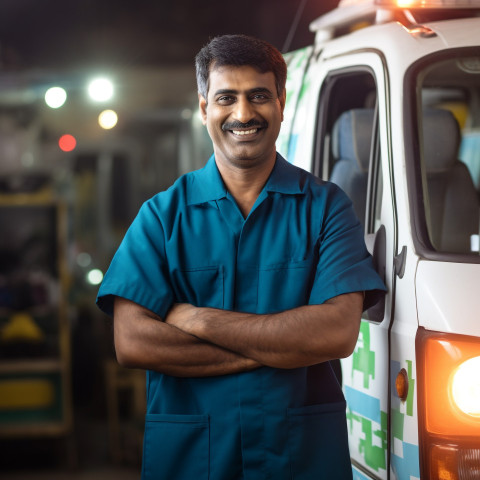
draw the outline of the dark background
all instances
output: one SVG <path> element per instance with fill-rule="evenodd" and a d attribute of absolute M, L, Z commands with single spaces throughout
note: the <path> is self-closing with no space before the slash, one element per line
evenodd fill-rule
<path fill-rule="evenodd" d="M 215 35 L 241 33 L 264 38 L 285 53 L 311 44 L 314 39 L 308 24 L 337 5 L 338 0 L 244 0 L 236 3 L 223 0 L 0 0 L 0 212 L 0 288 L 21 274 L 27 288 L 36 277 L 30 274 L 35 267 L 47 280 L 63 286 L 59 304 L 65 305 L 68 341 L 71 351 L 61 359 L 70 385 L 59 384 L 62 395 L 71 391 L 73 428 L 59 438 L 37 434 L 35 412 L 26 412 L 32 419 L 32 433 L 24 436 L 5 436 L 2 428 L 16 412 L 0 412 L 0 477 L 10 480 L 62 480 L 71 478 L 112 480 L 137 479 L 141 454 L 145 391 L 144 372 L 119 369 L 114 358 L 111 320 L 94 306 L 98 285 L 87 282 L 89 270 L 106 270 L 111 258 L 142 202 L 169 185 L 182 173 L 202 165 L 211 153 L 211 144 L 195 113 L 198 103 L 194 71 L 194 54 Z M 108 76 L 115 85 L 115 97 L 105 105 L 93 104 L 86 95 L 87 81 L 97 75 Z M 31 199 L 44 191 L 65 207 L 59 220 L 52 220 L 49 209 L 36 214 L 37 203 Z M 46 106 L 43 95 L 50 86 L 62 86 L 69 93 L 66 104 L 55 111 Z M 107 132 L 98 127 L 97 117 L 105 107 L 118 111 L 118 126 Z M 58 140 L 65 132 L 74 135 L 78 142 L 74 151 L 66 153 L 59 149 Z M 43 327 L 30 301 L 14 306 Z M 0 303 L 0 329 L 16 312 L 11 306 Z M 12 360 L 25 361 L 25 345 L 8 345 Z M 28 195 L 22 216 L 10 206 Z M 44 252 L 45 266 L 30 262 L 31 255 Z M 58 262 L 66 265 L 64 278 L 58 275 Z M 6 345 L 0 344 L 0 368 L 4 360 Z M 52 316 L 46 328 L 57 328 L 57 318 Z M 56 228 L 64 229 L 61 237 L 57 237 Z M 22 236 L 32 241 L 18 242 Z M 76 472 L 64 474 L 66 467 Z M 10 375 L 7 367 L 2 375 Z"/>
<path fill-rule="evenodd" d="M 212 36 L 229 33 L 242 33 L 258 36 L 272 43 L 279 49 L 283 49 L 296 15 L 300 9 L 301 14 L 295 34 L 287 49 L 292 50 L 311 43 L 314 37 L 308 30 L 309 23 L 320 15 L 336 6 L 338 0 L 244 0 L 240 2 L 230 2 L 222 0 L 156 0 L 82 0 L 0 0 L 0 55 L 2 68 L 8 68 L 109 65 L 114 66 L 190 64 L 195 53 Z"/>

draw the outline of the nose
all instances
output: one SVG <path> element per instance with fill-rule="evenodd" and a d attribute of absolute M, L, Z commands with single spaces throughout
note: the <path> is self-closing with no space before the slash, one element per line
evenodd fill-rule
<path fill-rule="evenodd" d="M 234 119 L 242 123 L 246 123 L 251 120 L 252 120 L 255 115 L 254 111 L 250 102 L 247 98 L 242 96 L 238 98 L 235 104 L 235 108 L 233 113 Z"/>

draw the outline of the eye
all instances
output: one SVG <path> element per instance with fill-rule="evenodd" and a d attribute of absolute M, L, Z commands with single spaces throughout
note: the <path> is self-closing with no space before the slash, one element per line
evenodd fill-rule
<path fill-rule="evenodd" d="M 220 105 L 228 105 L 232 104 L 235 100 L 236 99 L 232 96 L 228 95 L 221 95 L 223 96 L 219 96 L 216 100 L 216 103 Z"/>
<path fill-rule="evenodd" d="M 268 102 L 271 98 L 271 96 L 265 93 L 255 93 L 257 94 L 253 94 L 250 98 L 252 102 L 257 103 L 263 103 Z"/>

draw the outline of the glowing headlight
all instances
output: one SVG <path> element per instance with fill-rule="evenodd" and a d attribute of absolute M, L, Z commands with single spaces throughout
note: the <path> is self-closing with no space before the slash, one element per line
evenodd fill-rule
<path fill-rule="evenodd" d="M 452 387 L 452 395 L 455 403 L 461 411 L 471 416 L 480 417 L 480 357 L 474 357 L 462 363 L 456 370 L 453 376 Z"/>

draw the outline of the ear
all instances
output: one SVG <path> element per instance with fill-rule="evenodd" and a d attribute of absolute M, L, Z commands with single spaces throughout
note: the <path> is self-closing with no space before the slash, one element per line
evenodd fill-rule
<path fill-rule="evenodd" d="M 207 114 L 206 110 L 207 104 L 207 100 L 199 93 L 198 92 L 199 103 L 199 107 L 201 115 L 203 125 L 206 125 L 207 119 Z"/>
<path fill-rule="evenodd" d="M 282 93 L 279 97 L 279 99 L 281 110 L 281 114 L 282 114 L 281 118 L 282 122 L 284 118 L 284 110 L 286 102 L 286 90 L 285 87 Z"/>

